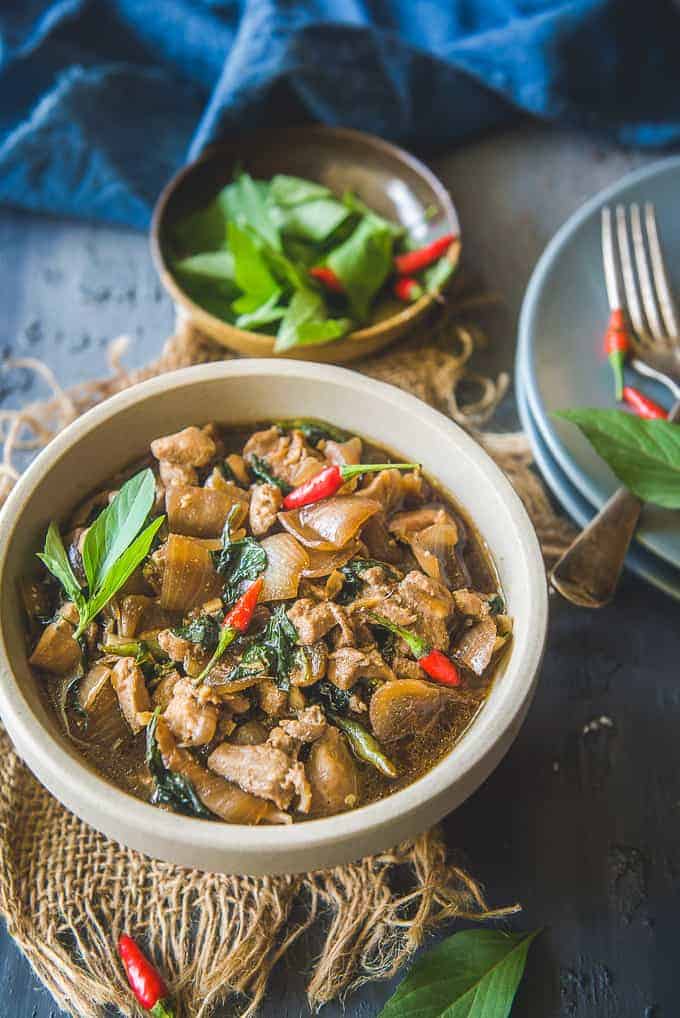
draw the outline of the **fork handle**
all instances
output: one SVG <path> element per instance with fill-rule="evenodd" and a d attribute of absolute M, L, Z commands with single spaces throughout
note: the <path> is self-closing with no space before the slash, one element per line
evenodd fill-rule
<path fill-rule="evenodd" d="M 591 522 L 572 543 L 553 568 L 549 576 L 552 586 L 568 601 L 579 606 L 591 608 L 601 607 L 610 601 L 615 592 L 629 546 L 638 522 L 643 503 L 627 489 L 621 487 L 610 498 Z M 677 421 L 680 417 L 680 401 L 675 404 L 668 417 L 668 421 Z"/>
<path fill-rule="evenodd" d="M 576 605 L 589 608 L 598 608 L 610 601 L 615 592 L 629 546 L 640 516 L 642 505 L 641 501 L 625 488 L 620 488 L 608 500 L 597 515 L 575 540 L 554 566 L 550 574 L 550 583 L 566 600 Z"/>

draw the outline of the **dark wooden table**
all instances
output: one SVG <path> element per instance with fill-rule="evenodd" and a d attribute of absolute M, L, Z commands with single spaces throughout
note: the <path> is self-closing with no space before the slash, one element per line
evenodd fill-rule
<path fill-rule="evenodd" d="M 553 600 L 548 651 L 536 700 L 514 747 L 486 784 L 445 822 L 448 841 L 485 885 L 490 902 L 498 905 L 518 901 L 525 907 L 514 928 L 547 928 L 533 949 L 513 1015 L 522 1018 L 674 1018 L 677 1014 L 680 846 L 680 632 L 677 603 L 627 575 L 614 605 L 595 615 Z M 0 217 L 2 318 L 0 344 L 7 354 L 45 358 L 65 384 L 103 373 L 106 341 L 122 332 L 131 336 L 130 364 L 149 361 L 172 326 L 172 307 L 157 283 L 143 236 L 129 232 L 2 211 Z M 464 147 L 432 163 L 449 186 L 462 214 L 467 262 L 489 289 L 505 298 L 494 328 L 494 347 L 483 366 L 512 369 L 518 306 L 534 262 L 555 228 L 590 194 L 646 159 L 579 136 L 526 127 Z M 0 925 L 0 1018 L 56 1018 L 58 1011 Z M 305 1011 L 301 979 L 289 971 L 279 976 L 275 1002 L 266 1008 L 266 1015 L 297 1015 Z M 13 405 L 41 391 L 20 369 L 0 377 L 1 405 Z M 350 999 L 348 1012 L 367 1018 L 377 1013 L 391 987 L 379 984 Z M 498 418 L 505 428 L 517 423 L 510 398 Z M 590 720 L 610 718 L 613 725 L 583 733 Z M 340 1008 L 323 1011 L 336 1018 Z"/>

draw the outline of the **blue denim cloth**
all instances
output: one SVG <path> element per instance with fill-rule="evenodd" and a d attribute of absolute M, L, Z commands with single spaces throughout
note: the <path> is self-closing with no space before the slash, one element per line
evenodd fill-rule
<path fill-rule="evenodd" d="M 537 117 L 602 131 L 626 144 L 662 148 L 680 142 L 680 7 L 672 0 L 400 0 L 5 0 L 0 4 L 0 200 L 13 206 L 145 227 L 157 192 L 174 170 L 211 140 L 280 119 L 281 94 L 308 118 L 367 130 L 415 147 L 450 144 L 510 120 L 520 109 Z"/>

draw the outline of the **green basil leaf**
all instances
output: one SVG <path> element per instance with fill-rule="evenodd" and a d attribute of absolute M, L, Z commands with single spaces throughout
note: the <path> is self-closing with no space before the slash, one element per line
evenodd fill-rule
<path fill-rule="evenodd" d="M 96 593 L 102 579 L 140 531 L 153 505 L 155 497 L 155 480 L 151 469 L 146 469 L 133 476 L 121 488 L 107 507 L 101 511 L 86 533 L 82 550 L 83 563 L 91 596 Z"/>
<path fill-rule="evenodd" d="M 185 625 L 174 627 L 172 631 L 177 636 L 198 645 L 207 653 L 212 653 L 217 646 L 220 633 L 220 623 L 215 617 L 206 613 L 202 613 L 197 617 L 192 619 Z"/>
<path fill-rule="evenodd" d="M 200 280 L 182 276 L 180 283 L 185 294 L 206 311 L 228 323 L 233 324 L 235 317 L 231 307 L 232 302 L 239 292 L 236 285 L 215 280 Z"/>
<path fill-rule="evenodd" d="M 330 440 L 341 443 L 346 442 L 350 437 L 349 433 L 335 426 L 314 418 L 294 418 L 276 422 L 277 429 L 284 432 L 295 430 L 300 430 L 310 443 L 315 446 L 322 440 Z"/>
<path fill-rule="evenodd" d="M 333 196 L 331 190 L 321 184 L 291 175 L 277 174 L 270 180 L 269 197 L 270 201 L 281 206 L 293 206 Z"/>
<path fill-rule="evenodd" d="M 251 313 L 275 294 L 280 295 L 280 290 L 265 261 L 258 245 L 253 236 L 234 222 L 229 222 L 228 227 L 228 237 L 229 247 L 234 259 L 234 277 L 237 285 L 243 292 L 243 296 L 234 302 L 232 306 L 237 313 Z"/>
<path fill-rule="evenodd" d="M 302 323 L 297 330 L 297 341 L 295 345 L 301 346 L 312 345 L 321 345 L 342 337 L 352 329 L 352 321 L 346 317 L 339 319 L 327 319 L 323 321 Z"/>
<path fill-rule="evenodd" d="M 275 679 L 278 686 L 286 691 L 290 686 L 289 677 L 295 663 L 298 650 L 297 643 L 297 631 L 288 618 L 285 605 L 278 605 L 274 610 L 263 633 L 248 648 L 242 658 L 242 664 L 249 665 L 258 662 L 265 662 L 268 671 Z"/>
<path fill-rule="evenodd" d="M 36 555 L 61 584 L 69 599 L 75 602 L 79 609 L 84 605 L 84 598 L 79 584 L 74 574 L 57 525 L 53 520 L 49 526 L 46 536 L 43 552 Z"/>
<path fill-rule="evenodd" d="M 329 253 L 326 259 L 327 266 L 333 270 L 342 283 L 353 313 L 360 320 L 365 320 L 368 316 L 372 300 L 385 281 L 392 268 L 393 233 L 375 217 L 365 216 L 347 239 L 340 245 Z"/>
<path fill-rule="evenodd" d="M 680 428 L 677 424 L 662 420 L 645 420 L 618 410 L 583 409 L 562 410 L 555 415 L 576 425 L 625 486 L 641 499 L 671 509 L 680 508 Z"/>
<path fill-rule="evenodd" d="M 151 522 L 135 539 L 112 565 L 106 574 L 101 578 L 96 595 L 87 602 L 87 622 L 81 621 L 75 635 L 79 636 L 89 622 L 99 613 L 129 578 L 148 553 L 155 535 L 165 520 L 165 516 L 160 516 Z"/>
<path fill-rule="evenodd" d="M 269 298 L 268 300 L 261 304 L 252 311 L 240 314 L 236 320 L 235 325 L 240 328 L 247 329 L 256 328 L 268 325 L 281 320 L 285 315 L 286 309 L 278 304 L 281 295 L 281 291 L 277 289 Z"/>
<path fill-rule="evenodd" d="M 190 781 L 182 775 L 172 771 L 165 767 L 156 739 L 156 729 L 160 708 L 157 708 L 146 732 L 146 753 L 145 760 L 154 782 L 154 787 L 150 802 L 154 804 L 162 804 L 170 806 L 174 811 L 185 815 L 199 817 L 205 819 L 213 819 L 213 814 L 203 805 Z"/>
<path fill-rule="evenodd" d="M 529 947 L 539 932 L 509 934 L 492 930 L 466 930 L 451 936 L 419 958 L 377 1018 L 507 1018 L 526 964 Z"/>
<path fill-rule="evenodd" d="M 226 219 L 218 201 L 214 200 L 207 207 L 200 209 L 181 219 L 173 226 L 171 232 L 174 243 L 182 253 L 191 254 L 196 254 L 200 252 L 217 251 L 224 246 L 226 239 Z"/>
<path fill-rule="evenodd" d="M 282 479 L 274 475 L 269 468 L 266 462 L 260 457 L 253 455 L 249 464 L 251 471 L 256 478 L 265 482 L 279 487 L 283 494 L 287 494 L 292 490 L 292 486 Z"/>
<path fill-rule="evenodd" d="M 405 232 L 405 228 L 381 216 L 368 206 L 351 191 L 346 191 L 342 198 L 343 202 L 351 212 L 370 219 L 381 227 L 380 228 L 389 230 L 395 240 L 404 236 Z"/>
<path fill-rule="evenodd" d="M 202 252 L 173 262 L 173 268 L 176 273 L 200 279 L 223 281 L 235 284 L 235 268 L 233 254 L 228 250 Z"/>
<path fill-rule="evenodd" d="M 267 201 L 269 187 L 265 182 L 255 181 L 248 173 L 240 173 L 233 182 L 218 195 L 217 201 L 230 223 L 235 223 L 241 227 L 247 226 L 271 247 L 276 250 L 281 250 L 281 241 L 278 230 L 271 216 Z"/>
<path fill-rule="evenodd" d="M 310 345 L 328 342 L 345 334 L 351 329 L 350 319 L 328 319 L 326 305 L 322 294 L 314 290 L 306 288 L 297 291 L 294 295 L 279 328 L 275 345 L 275 352 L 281 352 L 297 345 Z"/>
<path fill-rule="evenodd" d="M 326 241 L 335 231 L 351 214 L 348 208 L 341 203 L 331 198 L 324 198 L 297 205 L 291 208 L 283 210 L 278 217 L 279 227 L 287 236 L 320 244 Z"/>

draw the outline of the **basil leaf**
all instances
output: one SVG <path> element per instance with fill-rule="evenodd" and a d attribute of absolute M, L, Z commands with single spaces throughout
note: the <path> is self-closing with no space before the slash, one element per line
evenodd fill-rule
<path fill-rule="evenodd" d="M 155 480 L 151 469 L 146 469 L 133 476 L 124 484 L 108 506 L 102 510 L 86 533 L 82 550 L 83 563 L 91 596 L 95 594 L 102 579 L 134 539 L 143 525 L 153 505 L 155 497 Z"/>
<path fill-rule="evenodd" d="M 677 424 L 662 420 L 645 420 L 618 410 L 583 409 L 562 410 L 555 415 L 576 425 L 625 486 L 641 499 L 672 509 L 680 508 L 680 428 Z"/>
<path fill-rule="evenodd" d="M 377 1018 L 461 1018 L 507 1018 L 526 964 L 529 947 L 539 931 L 511 934 L 490 930 L 467 930 L 454 934 L 419 958 Z"/>
<path fill-rule="evenodd" d="M 302 240 L 306 240 L 318 244 L 324 243 L 350 215 L 349 209 L 339 202 L 331 198 L 323 198 L 294 206 L 279 213 L 278 218 L 279 226 L 282 232 L 291 237 Z"/>
<path fill-rule="evenodd" d="M 224 281 L 235 284 L 235 270 L 233 254 L 229 251 L 221 250 L 201 252 L 173 262 L 173 268 L 176 273 L 201 279 Z"/>
<path fill-rule="evenodd" d="M 222 597 L 225 606 L 230 606 L 237 598 L 240 583 L 245 580 L 253 581 L 267 568 L 267 553 L 255 539 L 248 537 L 233 541 L 231 537 L 232 514 L 231 513 L 225 524 L 222 535 L 222 550 L 211 553 L 216 571 L 225 577 L 225 585 Z"/>
<path fill-rule="evenodd" d="M 281 295 L 280 290 L 276 290 L 272 294 L 270 298 L 251 312 L 241 314 L 235 321 L 235 325 L 242 329 L 254 328 L 264 326 L 280 320 L 285 316 L 286 309 L 277 304 Z"/>
<path fill-rule="evenodd" d="M 277 174 L 271 180 L 269 190 L 269 198 L 271 202 L 283 206 L 293 206 L 333 196 L 329 188 L 321 184 L 291 175 Z"/>
<path fill-rule="evenodd" d="M 190 781 L 182 775 L 172 771 L 165 767 L 156 739 L 156 729 L 160 708 L 157 708 L 151 721 L 147 727 L 146 738 L 146 753 L 145 760 L 154 782 L 154 789 L 150 800 L 152 804 L 162 804 L 170 806 L 174 811 L 185 815 L 199 817 L 205 819 L 213 819 L 213 814 L 203 805 Z"/>
<path fill-rule="evenodd" d="M 243 296 L 237 299 L 232 306 L 233 310 L 238 313 L 249 313 L 253 311 L 275 294 L 280 295 L 280 288 L 271 273 L 253 236 L 234 222 L 229 222 L 228 227 L 228 237 L 229 247 L 234 259 L 234 277 L 237 285 L 243 292 Z"/>
<path fill-rule="evenodd" d="M 78 637 L 86 627 L 90 620 L 96 616 L 130 577 L 136 568 L 144 559 L 148 553 L 155 535 L 165 520 L 165 516 L 160 516 L 151 522 L 135 539 L 112 565 L 101 581 L 95 596 L 87 602 L 87 618 L 84 624 L 82 619 L 74 635 Z"/>
<path fill-rule="evenodd" d="M 321 345 L 342 337 L 352 329 L 352 321 L 346 317 L 340 319 L 328 319 L 324 321 L 302 323 L 297 330 L 297 346 L 312 345 Z"/>
<path fill-rule="evenodd" d="M 226 219 L 218 201 L 214 199 L 206 208 L 200 209 L 181 219 L 172 228 L 172 237 L 177 247 L 184 253 L 196 254 L 200 252 L 216 251 L 223 247 L 226 240 Z"/>
<path fill-rule="evenodd" d="M 346 442 L 350 437 L 347 432 L 331 424 L 311 418 L 296 418 L 277 422 L 276 426 L 280 431 L 287 432 L 293 430 L 301 431 L 310 444 L 316 446 L 322 440 L 330 440 L 341 443 Z"/>
<path fill-rule="evenodd" d="M 269 470 L 268 466 L 264 460 L 253 454 L 249 465 L 251 471 L 256 478 L 280 488 L 284 495 L 289 493 L 292 489 L 291 485 L 282 479 L 278 478 Z"/>
<path fill-rule="evenodd" d="M 254 180 L 248 173 L 240 173 L 233 182 L 221 191 L 216 200 L 229 221 L 242 227 L 247 226 L 271 247 L 276 250 L 281 250 L 281 242 L 277 227 L 273 221 L 267 203 L 269 189 L 266 183 Z"/>
<path fill-rule="evenodd" d="M 177 636 L 198 645 L 207 653 L 212 653 L 215 649 L 219 639 L 220 625 L 216 618 L 206 613 L 202 613 L 185 625 L 173 628 L 173 633 Z"/>
<path fill-rule="evenodd" d="M 326 263 L 341 281 L 353 312 L 359 320 L 365 320 L 368 316 L 372 299 L 384 283 L 392 268 L 393 234 L 391 230 L 380 222 L 378 217 L 365 216 L 346 241 L 327 254 Z"/>
<path fill-rule="evenodd" d="M 342 200 L 349 210 L 362 216 L 370 219 L 382 228 L 390 231 L 395 240 L 404 236 L 406 231 L 404 227 L 389 220 L 381 216 L 368 206 L 351 191 L 346 191 Z"/>
<path fill-rule="evenodd" d="M 320 697 L 330 706 L 332 710 L 339 714 L 345 714 L 349 713 L 350 707 L 350 692 L 346 690 L 341 689 L 333 683 L 327 680 L 322 680 L 315 685 L 315 690 Z"/>
<path fill-rule="evenodd" d="M 183 291 L 197 304 L 211 314 L 233 325 L 235 318 L 231 305 L 239 291 L 235 284 L 226 283 L 215 280 L 200 280 L 184 277 L 180 280 Z"/>
<path fill-rule="evenodd" d="M 345 334 L 351 327 L 351 322 L 347 319 L 328 319 L 324 297 L 318 292 L 304 287 L 295 293 L 281 323 L 274 348 L 275 352 L 281 352 L 297 345 L 309 345 L 328 342 Z"/>
<path fill-rule="evenodd" d="M 356 598 L 361 592 L 363 588 L 361 573 L 369 568 L 380 567 L 386 572 L 388 579 L 395 581 L 399 579 L 399 574 L 386 563 L 369 558 L 356 557 L 339 569 L 343 577 L 343 586 L 338 599 L 341 603 L 348 603 Z"/>
<path fill-rule="evenodd" d="M 85 601 L 79 584 L 74 574 L 57 525 L 53 520 L 48 527 L 43 552 L 36 555 L 61 584 L 68 597 L 76 604 L 81 614 Z"/>
<path fill-rule="evenodd" d="M 263 660 L 280 689 L 288 690 L 290 685 L 289 677 L 296 660 L 298 635 L 295 628 L 288 618 L 284 605 L 278 605 L 272 614 L 264 631 L 257 641 L 249 646 L 242 658 L 242 663 L 249 664 Z"/>

